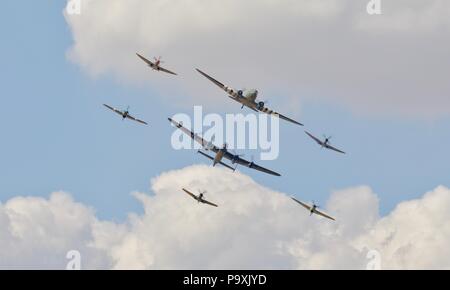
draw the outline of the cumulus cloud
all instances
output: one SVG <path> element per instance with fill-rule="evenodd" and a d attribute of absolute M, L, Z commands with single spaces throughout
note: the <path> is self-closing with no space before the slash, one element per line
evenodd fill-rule
<path fill-rule="evenodd" d="M 123 81 L 139 84 L 144 83 L 161 92 L 162 96 L 173 104 L 191 106 L 193 102 L 214 106 L 233 105 L 228 101 L 216 102 L 222 94 L 192 69 L 198 66 L 224 82 L 235 87 L 259 87 L 262 100 L 270 99 L 273 106 L 296 111 L 300 108 L 299 101 L 321 101 L 345 106 L 358 113 L 381 115 L 401 114 L 405 116 L 425 118 L 450 115 L 450 84 L 447 77 L 450 73 L 450 3 L 445 0 L 412 0 L 382 1 L 382 15 L 370 16 L 365 12 L 368 1 L 346 0 L 248 0 L 210 1 L 158 0 L 83 0 L 81 15 L 64 15 L 73 35 L 73 45 L 69 51 L 69 57 L 92 75 L 113 74 Z M 181 76 L 175 79 L 167 76 L 152 73 L 134 56 L 135 51 L 150 56 L 163 55 L 167 61 L 166 66 L 179 72 Z"/>
<path fill-rule="evenodd" d="M 107 222 L 102 224 L 96 219 L 93 209 L 74 201 L 67 193 L 55 192 L 47 199 L 36 197 L 16 197 L 9 200 L 4 204 L 0 204 L 0 267 L 9 269 L 34 268 L 53 268 L 64 269 L 67 262 L 66 257 L 67 252 L 73 249 L 83 252 L 90 257 L 86 262 L 85 267 L 90 268 L 109 267 L 105 262 L 106 253 L 93 247 L 92 242 L 94 229 L 107 227 Z"/>
<path fill-rule="evenodd" d="M 360 237 L 358 242 L 369 247 L 375 246 L 381 248 L 383 252 L 383 257 L 386 268 L 419 269 L 450 269 L 450 251 L 447 247 L 450 235 L 450 220 L 448 216 L 448 207 L 450 204 L 450 193 L 448 188 L 441 186 L 432 191 L 427 193 L 421 198 L 423 199 L 401 202 L 390 215 L 379 220 L 372 229 Z"/>
<path fill-rule="evenodd" d="M 420 199 L 402 202 L 388 215 L 380 218 L 378 214 L 378 199 L 376 194 L 367 186 L 344 189 L 332 193 L 324 210 L 335 216 L 338 221 L 332 222 L 316 216 L 310 217 L 306 211 L 291 200 L 288 195 L 259 185 L 246 175 L 206 166 L 193 166 L 164 173 L 152 180 L 152 194 L 136 192 L 132 194 L 143 204 L 144 213 L 140 215 L 131 213 L 125 223 L 118 223 L 98 220 L 92 208 L 74 201 L 69 194 L 61 192 L 52 193 L 48 199 L 37 197 L 15 197 L 0 205 L 0 268 L 64 268 L 67 262 L 66 253 L 73 248 L 81 253 L 82 268 L 143 269 L 364 269 L 368 263 L 367 254 L 369 250 L 377 250 L 381 258 L 381 267 L 385 269 L 437 269 L 450 268 L 450 254 L 448 247 L 450 240 L 450 189 L 442 186 L 426 194 Z M 182 186 L 191 190 L 208 189 L 206 197 L 220 206 L 216 208 L 198 204 L 181 191 Z M 299 198 L 307 201 L 311 197 L 296 193 Z"/>

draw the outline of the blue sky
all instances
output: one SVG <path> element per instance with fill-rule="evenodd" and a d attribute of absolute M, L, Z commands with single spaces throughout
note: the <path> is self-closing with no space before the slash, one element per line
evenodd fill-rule
<path fill-rule="evenodd" d="M 2 112 L 0 126 L 1 138 L 0 198 L 2 202 L 18 195 L 48 196 L 50 192 L 60 190 L 70 192 L 76 200 L 94 207 L 101 218 L 123 220 L 128 212 L 141 212 L 141 206 L 129 193 L 133 191 L 149 192 L 150 179 L 165 171 L 205 162 L 193 152 L 174 151 L 169 143 L 173 129 L 167 121 L 168 117 L 180 112 L 179 108 L 161 101 L 161 91 L 128 85 L 109 75 L 92 78 L 76 65 L 67 60 L 66 52 L 72 44 L 72 36 L 62 13 L 65 3 L 50 1 L 3 1 L 0 31 L 4 38 L 0 47 Z M 306 124 L 306 129 L 319 135 L 324 133 L 333 135 L 332 143 L 350 153 L 345 156 L 322 150 L 306 137 L 301 128 L 282 122 L 280 159 L 262 164 L 283 173 L 281 179 L 242 169 L 258 182 L 276 190 L 293 194 L 305 199 L 324 203 L 332 190 L 359 185 L 368 185 L 379 195 L 382 214 L 390 211 L 398 202 L 417 197 L 439 185 L 450 186 L 450 163 L 448 149 L 450 142 L 450 118 L 446 117 L 431 120 L 397 117 L 380 117 L 356 115 L 347 109 L 328 102 L 308 99 L 302 106 L 301 121 Z M 150 122 L 149 127 L 122 121 L 102 107 L 102 102 L 123 108 L 130 104 L 132 112 Z M 224 95 L 223 102 L 230 102 Z"/>

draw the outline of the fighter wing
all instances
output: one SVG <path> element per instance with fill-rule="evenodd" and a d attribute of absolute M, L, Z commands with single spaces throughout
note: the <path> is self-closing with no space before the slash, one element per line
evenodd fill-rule
<path fill-rule="evenodd" d="M 320 145 L 323 145 L 324 143 L 322 141 L 311 134 L 309 132 L 305 131 L 305 133 Z"/>
<path fill-rule="evenodd" d="M 146 122 L 136 118 L 130 115 L 127 115 L 127 118 L 140 123 L 143 124 L 148 125 Z"/>
<path fill-rule="evenodd" d="M 315 214 L 320 215 L 324 217 L 332 220 L 335 221 L 335 219 L 333 217 L 329 216 L 326 214 L 317 210 L 315 210 L 314 213 L 317 213 Z"/>
<path fill-rule="evenodd" d="M 197 196 L 187 190 L 183 188 L 182 190 L 193 198 L 197 200 Z"/>
<path fill-rule="evenodd" d="M 177 75 L 177 74 L 171 71 L 159 66 L 159 70 L 163 72 L 168 73 L 173 75 Z"/>
<path fill-rule="evenodd" d="M 281 176 L 280 174 L 271 170 L 265 168 L 258 165 L 253 162 L 250 162 L 242 158 L 237 155 L 234 155 L 229 152 L 227 152 L 224 154 L 224 158 L 228 159 L 233 162 L 231 163 L 236 163 L 249 168 L 272 175 L 277 176 Z"/>
<path fill-rule="evenodd" d="M 103 105 L 114 112 L 115 112 L 120 115 L 123 115 L 123 112 L 110 106 L 106 104 L 103 104 Z"/>
<path fill-rule="evenodd" d="M 210 76 L 198 69 L 196 69 L 197 71 L 212 82 L 217 86 L 228 94 L 230 95 L 233 100 L 238 100 L 238 93 L 231 88 L 226 86 L 220 82 Z"/>
<path fill-rule="evenodd" d="M 311 210 L 311 206 L 308 205 L 298 200 L 293 197 L 290 198 L 292 199 L 299 204 L 309 211 Z"/>
<path fill-rule="evenodd" d="M 346 154 L 346 153 L 332 146 L 327 144 L 325 147 L 331 150 L 333 150 L 340 153 L 345 154 Z"/>
<path fill-rule="evenodd" d="M 153 68 L 155 65 L 155 64 L 146 58 L 137 53 L 136 54 L 139 58 L 145 62 L 151 67 Z"/>
<path fill-rule="evenodd" d="M 255 108 L 252 109 L 271 115 L 275 116 L 279 118 L 290 122 L 298 125 L 303 126 L 303 124 L 298 122 L 283 115 L 270 109 L 266 107 L 260 108 L 258 106 L 256 102 L 255 104 Z"/>
<path fill-rule="evenodd" d="M 201 202 L 205 204 L 211 205 L 212 206 L 217 207 L 219 206 L 215 204 L 206 200 L 202 199 L 202 201 Z"/>
<path fill-rule="evenodd" d="M 175 121 L 170 118 L 167 119 L 175 126 L 186 134 L 188 135 L 194 140 L 200 144 L 204 147 L 208 145 L 208 142 L 198 135 L 192 132 L 186 128 L 181 124 Z M 214 147 L 210 149 L 211 151 L 216 152 L 219 150 L 216 146 L 212 146 Z"/>

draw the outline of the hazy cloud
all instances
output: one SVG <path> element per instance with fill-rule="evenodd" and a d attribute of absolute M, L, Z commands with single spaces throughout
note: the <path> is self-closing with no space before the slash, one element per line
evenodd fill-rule
<path fill-rule="evenodd" d="M 431 118 L 450 115 L 450 36 L 450 2 L 443 0 L 412 0 L 382 1 L 382 15 L 371 16 L 366 13 L 367 1 L 351 0 L 336 1 L 330 0 L 232 0 L 226 1 L 204 0 L 151 0 L 83 0 L 82 15 L 65 15 L 72 32 L 74 42 L 68 56 L 92 75 L 113 74 L 123 81 L 139 84 L 146 84 L 161 92 L 164 98 L 176 105 L 206 104 L 213 106 L 233 105 L 214 87 L 194 71 L 194 67 L 200 67 L 230 85 L 237 87 L 255 87 L 260 89 L 262 99 L 270 99 L 272 106 L 299 110 L 299 101 L 324 101 L 343 105 L 359 114 L 384 115 L 397 115 Z M 178 71 L 182 76 L 175 78 L 150 72 L 140 60 L 135 57 L 135 51 L 150 56 L 164 56 L 168 68 Z"/>

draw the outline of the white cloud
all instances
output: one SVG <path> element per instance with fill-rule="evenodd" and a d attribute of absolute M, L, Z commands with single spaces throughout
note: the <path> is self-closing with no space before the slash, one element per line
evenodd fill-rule
<path fill-rule="evenodd" d="M 65 268 L 67 251 L 74 249 L 81 251 L 83 268 L 182 269 L 190 268 L 207 269 L 237 268 L 276 269 L 346 269 L 351 268 L 364 269 L 368 262 L 366 255 L 369 249 L 377 250 L 381 255 L 381 268 L 409 269 L 414 268 L 450 268 L 450 252 L 447 247 L 450 242 L 450 189 L 442 186 L 426 194 L 420 199 L 402 202 L 387 216 L 380 218 L 378 214 L 378 197 L 369 187 L 355 187 L 333 192 L 324 210 L 338 218 L 334 223 L 316 216 L 311 217 L 285 194 L 258 185 L 248 176 L 218 168 L 213 169 L 207 166 L 193 166 L 164 173 L 152 181 L 153 195 L 138 193 L 132 194 L 144 205 L 143 215 L 130 214 L 126 222 L 121 224 L 107 221 L 99 221 L 90 207 L 75 202 L 67 193 L 59 192 L 51 194 L 49 199 L 34 197 L 17 197 L 0 204 L 0 268 Z M 181 186 L 193 190 L 208 189 L 207 198 L 219 205 L 218 209 L 198 204 L 181 191 Z M 311 198 L 300 193 L 292 193 L 305 200 Z"/>
<path fill-rule="evenodd" d="M 397 206 L 395 210 L 388 216 L 378 221 L 371 231 L 359 238 L 359 242 L 370 247 L 373 246 L 382 249 L 384 262 L 386 268 L 403 269 L 450 269 L 450 251 L 447 246 L 449 241 L 450 233 L 449 204 L 450 206 L 450 192 L 448 188 L 441 186 L 433 191 L 426 193 L 422 199 L 403 202 Z"/>
<path fill-rule="evenodd" d="M 207 104 L 221 109 L 223 105 L 234 106 L 219 91 L 194 71 L 194 67 L 202 68 L 227 84 L 238 87 L 258 87 L 263 99 L 270 99 L 272 107 L 285 107 L 295 112 L 300 109 L 286 104 L 298 104 L 298 98 L 302 101 L 323 101 L 342 104 L 358 113 L 381 115 L 401 114 L 405 116 L 433 118 L 450 115 L 450 84 L 447 77 L 450 73 L 450 2 L 443 0 L 414 0 L 382 1 L 382 15 L 372 17 L 366 13 L 366 1 L 346 0 L 341 1 L 327 0 L 228 0 L 191 0 L 152 0 L 83 0 L 82 15 L 65 16 L 75 40 L 69 54 L 72 59 L 92 75 L 114 74 L 122 81 L 148 84 L 161 93 L 164 99 L 177 105 Z M 166 66 L 179 72 L 182 76 L 175 78 L 150 72 L 140 60 L 135 57 L 135 51 L 150 56 L 163 55 L 167 61 Z"/>
<path fill-rule="evenodd" d="M 91 245 L 93 230 L 98 227 L 105 227 L 108 223 L 101 224 L 95 217 L 93 210 L 86 206 L 75 202 L 67 193 L 57 192 L 51 194 L 49 200 L 38 197 L 20 197 L 12 198 L 3 205 L 0 204 L 0 268 L 55 268 L 64 269 L 67 262 L 66 255 L 69 250 L 77 249 L 90 257 L 84 266 L 88 268 L 109 267 L 105 262 L 106 254 Z"/>

